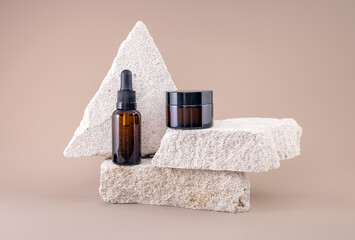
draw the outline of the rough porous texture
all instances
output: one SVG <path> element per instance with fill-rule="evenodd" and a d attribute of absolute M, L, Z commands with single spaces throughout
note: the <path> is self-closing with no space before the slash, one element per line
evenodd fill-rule
<path fill-rule="evenodd" d="M 137 23 L 126 39 L 121 45 L 112 66 L 97 92 L 85 110 L 83 118 L 79 126 L 69 144 L 64 151 L 65 157 L 75 157 L 99 155 L 106 156 L 111 156 L 111 118 L 112 112 L 116 109 L 117 91 L 120 85 L 120 74 L 122 70 L 127 69 L 131 70 L 133 74 L 133 87 L 136 92 L 138 110 L 142 113 L 142 155 L 155 153 L 159 147 L 160 141 L 166 130 L 165 117 L 165 92 L 177 90 L 172 80 L 164 62 L 156 46 L 145 25 L 141 21 Z"/>
<path fill-rule="evenodd" d="M 300 154 L 300 141 L 302 130 L 295 120 L 291 119 L 251 118 L 237 118 L 235 119 L 230 119 L 214 121 L 214 125 L 212 128 L 200 130 L 184 130 L 168 129 L 162 139 L 160 148 L 153 158 L 153 165 L 160 167 L 214 170 L 222 170 L 246 172 L 263 172 L 280 167 L 280 160 L 289 159 L 295 157 Z"/>
<path fill-rule="evenodd" d="M 237 172 L 180 169 L 162 168 L 154 167 L 151 163 L 151 159 L 143 159 L 142 164 L 134 166 L 118 166 L 113 164 L 111 160 L 105 160 L 101 166 L 100 194 L 104 201 L 111 203 L 135 203 L 168 206 L 172 206 L 196 209 L 229 212 L 243 212 L 248 211 L 250 204 L 250 184 L 246 174 Z"/>

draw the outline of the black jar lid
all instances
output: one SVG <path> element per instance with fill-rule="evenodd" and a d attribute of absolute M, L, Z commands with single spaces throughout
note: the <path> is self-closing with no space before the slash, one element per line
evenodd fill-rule
<path fill-rule="evenodd" d="M 211 91 L 171 91 L 173 92 L 168 92 L 166 93 L 167 99 L 167 105 L 175 105 L 179 106 L 186 105 L 201 105 L 212 104 L 212 98 L 213 92 Z"/>

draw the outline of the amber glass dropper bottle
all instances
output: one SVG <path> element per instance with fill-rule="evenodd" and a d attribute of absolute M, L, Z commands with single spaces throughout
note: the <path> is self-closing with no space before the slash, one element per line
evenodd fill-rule
<path fill-rule="evenodd" d="M 123 70 L 121 73 L 121 89 L 117 93 L 117 110 L 114 111 L 112 117 L 112 155 L 113 163 L 120 165 L 136 165 L 141 163 L 141 115 L 136 109 L 136 99 L 135 92 L 132 88 L 132 73 L 128 70 Z"/>

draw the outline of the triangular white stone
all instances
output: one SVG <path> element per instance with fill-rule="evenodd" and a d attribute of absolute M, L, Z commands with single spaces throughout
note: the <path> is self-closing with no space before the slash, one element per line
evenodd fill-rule
<path fill-rule="evenodd" d="M 111 116 L 116 106 L 117 94 L 120 84 L 120 74 L 122 70 L 127 69 L 131 70 L 133 74 L 133 87 L 136 92 L 137 102 L 137 109 L 141 112 L 142 118 L 142 154 L 145 155 L 155 153 L 158 149 L 162 138 L 166 130 L 165 113 L 166 111 L 165 92 L 177 90 L 163 60 L 154 42 L 145 25 L 139 21 L 119 48 L 118 53 L 107 75 L 103 81 L 99 89 L 86 108 L 81 122 L 69 144 L 64 151 L 65 157 L 77 157 L 98 155 L 105 156 L 111 156 Z"/>

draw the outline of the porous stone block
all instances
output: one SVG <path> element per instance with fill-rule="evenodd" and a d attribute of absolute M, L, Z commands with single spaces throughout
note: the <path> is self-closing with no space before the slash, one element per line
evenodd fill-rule
<path fill-rule="evenodd" d="M 100 194 L 103 200 L 109 203 L 135 203 L 166 206 L 172 206 L 196 209 L 229 212 L 243 212 L 248 211 L 250 204 L 250 184 L 246 174 L 237 172 L 200 170 L 182 169 L 160 168 L 153 166 L 150 159 L 142 159 L 142 164 L 133 166 L 120 166 L 113 164 L 111 160 L 105 160 L 101 166 Z"/>
<path fill-rule="evenodd" d="M 122 70 L 127 69 L 131 70 L 133 75 L 133 87 L 136 92 L 137 104 L 137 109 L 141 112 L 142 118 L 142 154 L 145 155 L 155 153 L 159 147 L 160 141 L 166 130 L 165 117 L 165 91 L 175 91 L 176 89 L 161 55 L 146 27 L 141 21 L 137 23 L 126 39 L 121 45 L 109 71 L 98 90 L 86 108 L 81 122 L 69 144 L 64 151 L 65 157 L 77 157 L 98 155 L 105 156 L 110 156 L 112 151 L 111 134 L 111 119 L 112 113 L 116 108 L 117 95 L 120 85 L 120 74 Z"/>
<path fill-rule="evenodd" d="M 153 158 L 153 165 L 160 167 L 213 170 L 222 170 L 246 172 L 263 172 L 280 167 L 280 160 L 289 159 L 295 157 L 300 154 L 300 138 L 303 131 L 294 119 L 250 118 L 234 118 L 236 119 L 216 120 L 212 128 L 197 130 L 186 130 L 168 129 L 162 139 L 160 148 Z"/>

